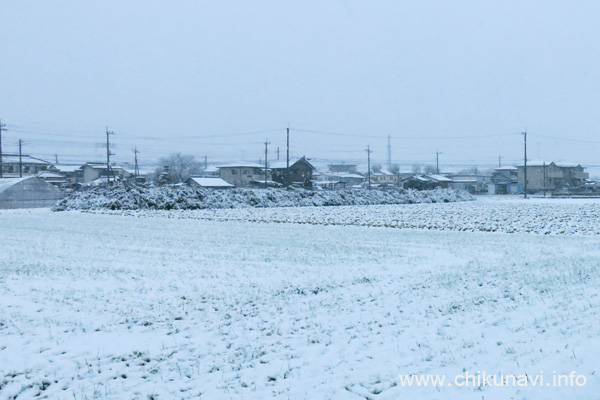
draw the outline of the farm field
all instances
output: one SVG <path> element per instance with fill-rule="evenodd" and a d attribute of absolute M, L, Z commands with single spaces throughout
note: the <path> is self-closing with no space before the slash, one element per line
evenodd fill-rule
<path fill-rule="evenodd" d="M 75 211 L 54 213 L 48 210 L 0 212 L 0 399 L 378 399 L 598 399 L 600 346 L 600 203 L 593 200 L 506 200 L 480 199 L 476 202 L 416 205 L 245 209 L 206 211 L 93 213 Z M 554 374 L 576 373 L 587 377 L 584 387 L 403 387 L 400 374 L 445 374 L 449 380 L 467 371 L 473 374 L 542 374 L 548 383 Z"/>

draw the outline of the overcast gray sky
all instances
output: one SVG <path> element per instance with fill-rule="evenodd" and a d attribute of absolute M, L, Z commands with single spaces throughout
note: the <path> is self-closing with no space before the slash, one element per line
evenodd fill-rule
<path fill-rule="evenodd" d="M 292 155 L 328 159 L 363 160 L 367 144 L 372 146 L 374 160 L 385 161 L 387 134 L 392 136 L 393 161 L 408 165 L 417 161 L 432 163 L 439 148 L 442 165 L 472 164 L 493 165 L 501 154 L 506 163 L 516 162 L 522 155 L 522 139 L 518 132 L 528 128 L 531 158 L 575 161 L 592 165 L 600 165 L 600 2 L 594 1 L 286 1 L 34 1 L 3 0 L 0 4 L 0 116 L 10 130 L 4 133 L 6 152 L 14 151 L 17 139 L 24 138 L 29 153 L 45 157 L 58 152 L 62 160 L 100 158 L 105 125 L 115 131 L 116 160 L 132 159 L 131 147 L 137 144 L 146 163 L 175 150 L 214 160 L 259 159 L 265 138 L 283 150 L 288 122 L 292 130 Z M 297 129 L 340 133 L 344 135 L 304 132 Z M 238 135 L 231 134 L 256 131 L 261 133 Z"/>

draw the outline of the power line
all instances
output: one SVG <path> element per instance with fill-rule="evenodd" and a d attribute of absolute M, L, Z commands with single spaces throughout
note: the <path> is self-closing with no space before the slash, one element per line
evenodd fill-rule
<path fill-rule="evenodd" d="M 354 137 L 363 138 L 379 138 L 384 139 L 388 137 L 392 137 L 398 139 L 423 140 L 436 139 L 440 140 L 449 139 L 453 140 L 456 139 L 466 139 L 481 138 L 496 137 L 516 135 L 520 133 L 505 133 L 501 134 L 479 135 L 450 136 L 405 136 L 377 135 L 355 134 L 339 132 L 333 132 L 312 130 L 302 129 L 295 128 L 294 131 L 327 135 L 338 136 Z"/>

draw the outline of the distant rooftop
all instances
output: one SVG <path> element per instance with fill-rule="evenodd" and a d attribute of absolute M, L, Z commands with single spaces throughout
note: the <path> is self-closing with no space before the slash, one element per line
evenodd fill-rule
<path fill-rule="evenodd" d="M 240 162 L 242 163 L 236 163 L 224 165 L 217 166 L 216 168 L 264 168 L 264 165 L 262 165 L 255 163 L 246 163 Z"/>

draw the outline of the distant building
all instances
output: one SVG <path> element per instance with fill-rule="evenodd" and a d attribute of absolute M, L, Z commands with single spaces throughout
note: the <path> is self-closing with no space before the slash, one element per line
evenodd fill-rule
<path fill-rule="evenodd" d="M 586 181 L 589 177 L 588 173 L 584 172 L 584 167 L 578 164 L 561 162 L 527 161 L 527 190 L 533 192 L 539 191 L 543 192 L 550 191 L 554 191 L 558 189 L 576 189 L 584 187 Z M 523 186 L 525 182 L 525 167 L 522 165 L 518 167 L 518 183 Z"/>
<path fill-rule="evenodd" d="M 15 177 L 20 177 L 20 165 L 22 166 L 22 175 L 35 175 L 48 170 L 51 168 L 51 163 L 28 155 L 22 155 L 21 158 L 17 155 L 9 154 L 4 154 L 2 157 L 2 170 L 4 178 Z"/>
<path fill-rule="evenodd" d="M 344 185 L 342 186 L 347 189 L 355 187 L 361 187 L 364 183 L 366 177 L 356 172 L 324 172 L 320 174 L 319 181 L 322 182 L 336 182 Z M 335 185 L 340 189 L 342 185 Z"/>
<path fill-rule="evenodd" d="M 195 187 L 205 188 L 220 189 L 227 189 L 235 187 L 231 184 L 218 177 L 190 177 L 187 182 L 190 186 Z"/>
<path fill-rule="evenodd" d="M 31 208 L 49 207 L 54 205 L 58 201 L 64 198 L 65 194 L 55 186 L 37 177 L 25 177 L 21 178 L 8 178 L 0 179 L 0 209 Z"/>
<path fill-rule="evenodd" d="M 448 188 L 453 182 L 453 180 L 443 175 L 432 174 L 434 175 L 415 175 L 405 180 L 404 185 L 406 188 L 420 190 L 429 190 L 437 188 Z"/>
<path fill-rule="evenodd" d="M 491 182 L 491 175 L 479 174 L 449 174 L 446 176 L 452 180 L 452 184 L 448 186 L 451 188 L 461 190 L 466 190 L 472 193 L 484 193 L 488 191 L 488 186 Z"/>
<path fill-rule="evenodd" d="M 490 184 L 488 184 L 488 194 L 516 194 L 522 192 L 522 187 L 518 183 L 518 168 L 513 166 L 505 166 L 501 167 L 495 168 L 490 180 Z"/>
<path fill-rule="evenodd" d="M 304 157 L 294 161 L 290 160 L 290 165 L 288 170 L 287 165 L 287 161 L 280 161 L 272 163 L 270 167 L 272 175 L 272 180 L 286 186 L 297 184 L 307 188 L 312 186 L 313 176 L 313 172 L 315 171 L 315 167 Z"/>
<path fill-rule="evenodd" d="M 45 171 L 37 175 L 37 177 L 47 182 L 56 186 L 61 187 L 65 186 L 67 184 L 67 180 L 65 176 L 54 172 Z"/>
<path fill-rule="evenodd" d="M 228 183 L 238 187 L 250 187 L 252 182 L 264 182 L 265 176 L 264 167 L 259 164 L 249 163 L 240 163 L 236 164 L 233 164 L 218 166 L 219 172 L 219 177 Z"/>
<path fill-rule="evenodd" d="M 349 164 L 342 163 L 338 164 L 329 164 L 328 166 L 328 170 L 329 172 L 338 173 L 345 173 L 352 174 L 357 173 L 357 165 L 355 164 Z"/>
<path fill-rule="evenodd" d="M 391 172 L 385 169 L 378 170 L 380 171 L 371 172 L 370 176 L 371 178 L 371 182 L 378 185 L 388 186 L 392 186 L 396 184 L 397 180 L 397 176 Z"/>
<path fill-rule="evenodd" d="M 53 164 L 50 171 L 63 175 L 69 181 L 74 182 L 78 182 L 83 179 L 83 175 L 82 164 Z"/>
<path fill-rule="evenodd" d="M 86 183 L 90 183 L 95 181 L 100 184 L 102 180 L 97 180 L 100 178 L 104 178 L 107 180 L 110 173 L 110 178 L 116 178 L 123 179 L 127 178 L 130 174 L 121 167 L 115 165 L 111 165 L 109 170 L 106 163 L 91 163 L 89 162 L 81 166 L 83 182 Z"/>

